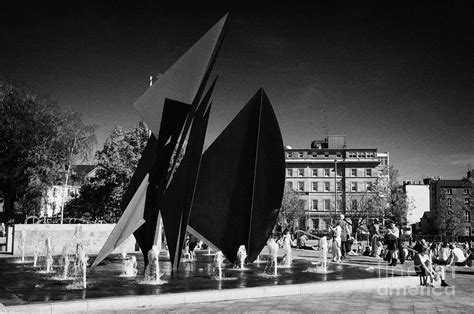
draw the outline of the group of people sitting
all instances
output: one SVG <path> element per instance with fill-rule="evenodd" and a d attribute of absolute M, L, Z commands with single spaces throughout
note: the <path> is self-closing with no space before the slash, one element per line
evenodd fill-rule
<path fill-rule="evenodd" d="M 423 238 L 421 241 L 417 241 L 413 249 L 415 253 L 413 258 L 416 272 L 419 276 L 421 285 L 433 286 L 433 282 L 438 280 L 439 276 L 441 279 L 441 286 L 448 286 L 445 280 L 445 268 L 453 265 L 471 267 L 472 265 L 472 253 L 470 244 L 467 242 L 462 248 L 453 243 L 448 244 L 447 242 L 439 243 L 433 242 L 430 246 Z"/>

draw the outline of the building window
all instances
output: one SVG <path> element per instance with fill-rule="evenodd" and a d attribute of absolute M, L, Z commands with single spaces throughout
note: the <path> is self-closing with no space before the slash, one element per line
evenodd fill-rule
<path fill-rule="evenodd" d="M 356 152 L 349 152 L 349 158 L 356 158 L 357 156 Z"/>
<path fill-rule="evenodd" d="M 312 202 L 312 209 L 313 211 L 317 211 L 318 209 L 318 201 L 317 199 L 313 199 Z"/>
<path fill-rule="evenodd" d="M 373 190 L 373 186 L 372 182 L 367 182 L 366 185 L 366 189 L 368 192 L 372 192 Z"/>
<path fill-rule="evenodd" d="M 330 175 L 330 169 L 326 168 L 324 170 L 324 177 L 329 177 Z"/>
<path fill-rule="evenodd" d="M 465 227 L 465 234 L 463 235 L 467 236 L 470 236 L 471 234 L 471 227 Z"/>
<path fill-rule="evenodd" d="M 366 171 L 366 176 L 369 177 L 373 176 L 372 175 L 372 169 L 366 169 L 365 173 Z"/>
<path fill-rule="evenodd" d="M 451 207 L 452 205 L 452 199 L 451 198 L 447 198 L 446 201 L 447 206 Z"/>
<path fill-rule="evenodd" d="M 324 182 L 324 190 L 327 192 L 331 191 L 330 190 L 330 182 Z"/>
<path fill-rule="evenodd" d="M 324 157 L 327 158 L 329 157 L 329 152 L 324 152 Z"/>
<path fill-rule="evenodd" d="M 356 177 L 357 175 L 357 169 L 351 169 L 351 176 Z"/>
<path fill-rule="evenodd" d="M 337 158 L 341 158 L 342 157 L 342 153 L 340 152 L 336 152 L 336 154 Z"/>
<path fill-rule="evenodd" d="M 318 157 L 318 153 L 316 152 L 312 152 L 312 156 L 313 158 L 317 158 Z"/>
<path fill-rule="evenodd" d="M 291 158 L 292 157 L 292 153 L 290 152 L 287 153 L 287 158 Z"/>
<path fill-rule="evenodd" d="M 289 189 L 293 189 L 293 182 L 287 182 L 287 186 Z"/>
<path fill-rule="evenodd" d="M 303 158 L 304 157 L 304 153 L 303 152 L 299 152 L 298 154 L 299 158 Z"/>
<path fill-rule="evenodd" d="M 374 152 L 367 152 L 367 158 L 374 158 Z"/>
<path fill-rule="evenodd" d="M 464 189 L 464 194 L 469 194 L 469 189 L 467 188 Z"/>
<path fill-rule="evenodd" d="M 316 218 L 312 219 L 312 226 L 313 224 L 312 228 L 315 229 L 319 229 L 319 218 Z"/>
<path fill-rule="evenodd" d="M 365 158 L 365 152 L 358 152 L 357 154 L 358 158 Z"/>
<path fill-rule="evenodd" d="M 337 184 L 337 191 L 342 191 L 342 182 L 338 181 Z"/>
<path fill-rule="evenodd" d="M 448 195 L 452 195 L 452 189 L 451 188 L 447 188 L 446 190 L 446 194 Z"/>
<path fill-rule="evenodd" d="M 317 168 L 313 168 L 312 171 L 312 176 L 317 177 L 318 175 L 318 169 Z"/>
<path fill-rule="evenodd" d="M 351 182 L 351 191 L 353 192 L 357 192 L 357 182 Z"/>
<path fill-rule="evenodd" d="M 465 197 L 464 199 L 464 203 L 465 205 L 469 205 L 470 203 L 470 198 L 469 197 Z"/>
<path fill-rule="evenodd" d="M 468 222 L 471 220 L 470 215 L 470 211 L 465 211 L 465 221 Z"/>
<path fill-rule="evenodd" d="M 318 182 L 312 182 L 312 191 L 318 191 Z"/>
<path fill-rule="evenodd" d="M 304 190 L 304 183 L 303 181 L 299 181 L 298 184 L 298 191 L 303 192 Z"/>
<path fill-rule="evenodd" d="M 304 175 L 304 170 L 305 169 L 302 168 L 298 169 L 298 175 L 299 177 L 303 177 Z"/>
<path fill-rule="evenodd" d="M 352 199 L 354 200 L 351 200 L 351 210 L 353 211 L 357 211 L 358 205 L 358 201 L 356 199 Z"/>
<path fill-rule="evenodd" d="M 292 177 L 293 175 L 293 169 L 289 168 L 287 168 L 286 172 L 287 170 L 287 177 Z"/>
<path fill-rule="evenodd" d="M 329 199 L 325 199 L 324 202 L 324 209 L 325 211 L 329 211 L 330 209 L 331 204 L 331 200 Z"/>

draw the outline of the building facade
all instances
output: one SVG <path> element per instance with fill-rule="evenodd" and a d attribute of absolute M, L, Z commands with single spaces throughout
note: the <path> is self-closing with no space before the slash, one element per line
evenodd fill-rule
<path fill-rule="evenodd" d="M 429 206 L 430 215 L 426 215 L 419 224 L 425 226 L 424 231 L 431 234 L 461 236 L 473 236 L 473 232 L 474 228 L 472 219 L 473 211 L 472 193 L 473 187 L 472 170 L 469 170 L 466 178 L 459 180 L 425 179 L 423 183 L 429 187 L 430 199 L 430 208 Z"/>
<path fill-rule="evenodd" d="M 97 169 L 97 167 L 90 165 L 73 165 L 71 171 L 70 177 L 67 185 L 52 185 L 47 191 L 43 203 L 45 204 L 40 214 L 41 217 L 51 217 L 60 214 L 62 206 L 70 200 L 78 195 L 81 186 L 85 181 L 94 176 Z"/>
<path fill-rule="evenodd" d="M 298 149 L 286 147 L 285 151 L 286 173 L 286 182 L 287 186 L 297 192 L 305 204 L 305 217 L 304 226 L 300 224 L 300 228 L 319 230 L 327 230 L 331 220 L 337 214 L 343 213 L 350 214 L 352 208 L 360 207 L 361 203 L 377 192 L 374 185 L 388 175 L 389 153 L 378 153 L 376 148 L 358 149 L 346 148 L 345 136 L 329 136 L 323 140 L 316 140 L 312 142 L 310 148 Z"/>
<path fill-rule="evenodd" d="M 425 185 L 422 181 L 404 181 L 404 188 L 407 198 L 407 199 L 410 204 L 409 209 L 407 213 L 407 224 L 410 226 L 416 225 L 420 220 L 423 217 L 424 213 L 430 211 L 430 192 L 429 185 Z"/>

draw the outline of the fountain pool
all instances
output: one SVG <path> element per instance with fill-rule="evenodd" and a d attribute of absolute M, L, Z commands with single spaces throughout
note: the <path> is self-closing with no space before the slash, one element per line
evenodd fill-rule
<path fill-rule="evenodd" d="M 25 263 L 15 263 L 16 258 L 0 258 L 0 302 L 7 306 L 11 305 L 50 301 L 69 300 L 135 295 L 151 295 L 209 290 L 264 286 L 285 285 L 346 279 L 350 280 L 380 277 L 380 273 L 364 271 L 359 267 L 329 263 L 327 274 L 307 271 L 314 268 L 310 260 L 296 257 L 293 261 L 291 267 L 278 269 L 277 276 L 265 272 L 268 263 L 247 264 L 248 271 L 242 272 L 231 271 L 234 265 L 225 261 L 222 269 L 223 279 L 219 279 L 213 256 L 206 255 L 207 251 L 198 251 L 196 261 L 184 263 L 178 272 L 172 274 L 170 260 L 160 256 L 159 266 L 162 273 L 163 284 L 157 285 L 149 285 L 143 284 L 144 262 L 141 254 L 133 254 L 138 260 L 138 276 L 123 276 L 123 260 L 121 254 L 111 255 L 101 264 L 94 269 L 87 269 L 87 289 L 67 289 L 72 281 L 54 279 L 63 272 L 57 261 L 61 256 L 54 256 L 53 272 L 49 274 L 42 273 L 33 267 L 33 258 L 27 259 Z M 261 261 L 272 259 L 269 255 L 262 255 Z"/>

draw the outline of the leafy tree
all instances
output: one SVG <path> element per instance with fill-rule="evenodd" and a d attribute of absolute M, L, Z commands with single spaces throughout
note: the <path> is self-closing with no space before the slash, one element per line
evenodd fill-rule
<path fill-rule="evenodd" d="M 405 226 L 407 222 L 407 217 L 408 209 L 412 206 L 410 201 L 408 199 L 402 185 L 398 181 L 399 174 L 397 169 L 395 169 L 393 165 L 391 165 L 382 171 L 382 175 L 378 178 L 374 186 L 375 196 L 371 199 L 372 204 L 375 208 L 374 212 L 374 218 L 379 218 L 388 219 L 394 221 L 397 226 Z"/>
<path fill-rule="evenodd" d="M 79 195 L 67 203 L 65 207 L 65 215 L 69 217 L 85 218 L 94 221 L 101 221 L 113 223 L 118 221 L 122 213 L 120 205 L 123 194 L 128 186 L 140 159 L 142 153 L 146 145 L 150 134 L 149 130 L 145 124 L 140 122 L 137 127 L 125 131 L 117 125 L 105 142 L 103 149 L 96 153 L 97 167 L 96 175 L 81 187 Z"/>
<path fill-rule="evenodd" d="M 300 199 L 297 193 L 292 189 L 286 185 L 285 188 L 282 200 L 282 202 L 278 218 L 278 223 L 283 229 L 290 228 L 294 227 L 295 222 L 298 221 L 305 216 L 305 204 L 304 200 Z"/>
<path fill-rule="evenodd" d="M 77 157 L 87 158 L 95 142 L 94 127 L 84 125 L 77 113 L 62 110 L 52 101 L 46 97 L 42 97 L 0 81 L 0 190 L 4 193 L 6 214 L 11 219 L 16 208 L 25 214 L 38 214 L 42 206 L 42 200 L 47 188 L 56 183 L 64 173 L 70 160 Z M 72 145 L 75 141 L 75 147 L 71 150 Z"/>

